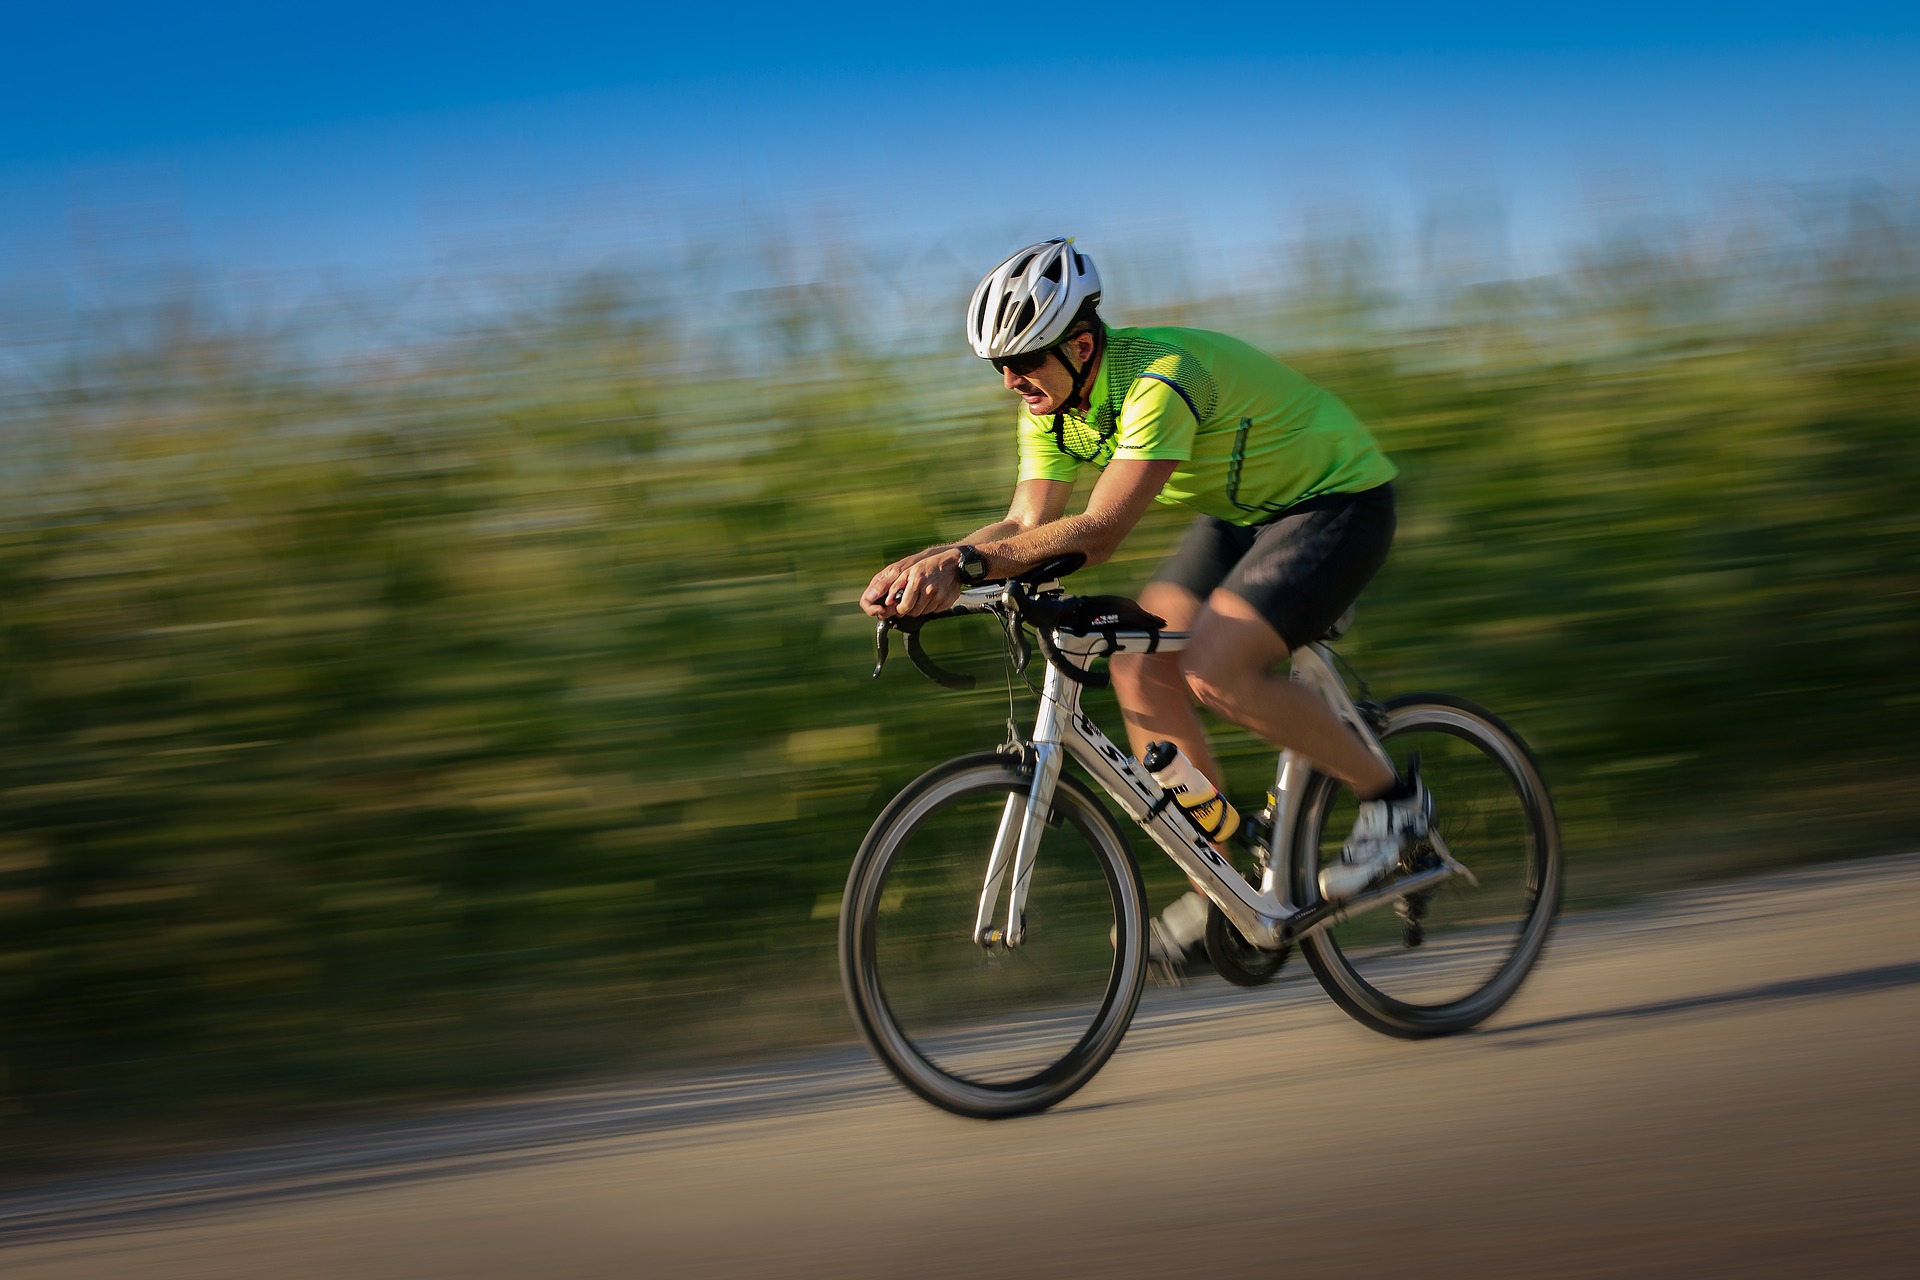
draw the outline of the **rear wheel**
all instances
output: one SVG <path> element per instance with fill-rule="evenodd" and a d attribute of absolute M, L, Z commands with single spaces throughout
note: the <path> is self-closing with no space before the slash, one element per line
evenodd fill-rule
<path fill-rule="evenodd" d="M 1086 787 L 1068 776 L 1057 779 L 1050 824 L 1044 829 L 1028 893 L 1024 939 L 1017 948 L 983 947 L 972 937 L 976 912 L 996 834 L 1010 802 L 1023 810 L 1032 782 L 1001 755 L 965 757 L 938 767 L 908 786 L 877 819 L 853 864 L 841 910 L 840 953 L 843 982 L 854 1021 L 880 1060 L 907 1088 L 938 1107 L 963 1115 L 990 1119 L 1030 1113 L 1055 1105 L 1084 1085 L 1117 1049 L 1138 1003 L 1147 967 L 1146 911 L 1139 871 L 1114 820 Z"/>
<path fill-rule="evenodd" d="M 1443 695 L 1416 694 L 1387 703 L 1382 743 L 1403 771 L 1415 752 L 1434 804 L 1434 825 L 1451 854 L 1479 880 L 1477 886 L 1458 873 L 1430 891 L 1310 935 L 1301 943 L 1306 959 L 1331 997 L 1351 1016 L 1382 1033 L 1414 1039 L 1463 1031 L 1480 1023 L 1510 999 L 1540 955 L 1556 915 L 1563 879 L 1558 825 L 1547 789 L 1525 745 L 1495 717 L 1472 704 Z M 1296 900 L 1318 901 L 1317 870 L 1338 858 L 1357 811 L 1352 793 L 1329 776 L 1316 775 L 1302 806 Z M 1439 864 L 1440 858 L 1430 841 L 1410 853 L 1413 871 Z"/>

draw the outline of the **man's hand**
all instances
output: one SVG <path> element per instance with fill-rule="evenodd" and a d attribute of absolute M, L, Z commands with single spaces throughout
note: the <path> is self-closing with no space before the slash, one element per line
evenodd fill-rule
<path fill-rule="evenodd" d="M 942 548 L 891 564 L 874 576 L 860 600 L 862 610 L 875 618 L 888 618 L 935 613 L 950 607 L 959 599 L 963 587 L 958 576 L 959 554 L 954 548 Z"/>
<path fill-rule="evenodd" d="M 859 607 L 871 617 L 888 618 L 935 612 L 953 606 L 963 588 L 958 576 L 958 545 L 981 546 L 1059 519 L 1073 486 L 1067 482 L 1031 479 L 1018 483 L 1006 518 L 975 530 L 953 543 L 906 556 L 876 573 L 861 598 Z"/>

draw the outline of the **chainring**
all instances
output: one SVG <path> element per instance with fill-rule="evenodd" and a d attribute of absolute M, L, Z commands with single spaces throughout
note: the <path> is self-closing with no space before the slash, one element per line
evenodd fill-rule
<path fill-rule="evenodd" d="M 1283 966 L 1291 948 L 1285 946 L 1274 952 L 1251 944 L 1214 903 L 1209 902 L 1205 941 L 1209 959 L 1220 976 L 1230 983 L 1244 987 L 1258 987 L 1270 983 Z"/>

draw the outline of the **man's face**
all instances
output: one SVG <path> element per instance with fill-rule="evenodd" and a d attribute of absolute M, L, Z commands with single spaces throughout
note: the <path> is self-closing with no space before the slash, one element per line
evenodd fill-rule
<path fill-rule="evenodd" d="M 1063 347 L 1045 352 L 1036 365 L 1023 373 L 1022 368 L 1032 363 L 1032 357 L 1011 357 L 1002 369 L 1003 386 L 1021 397 L 1030 413 L 1036 416 L 1050 415 L 1063 409 L 1072 393 L 1074 375 L 1060 359 L 1059 352 L 1063 351 L 1078 369 L 1092 356 L 1094 341 L 1091 334 L 1079 333 L 1068 339 Z"/>

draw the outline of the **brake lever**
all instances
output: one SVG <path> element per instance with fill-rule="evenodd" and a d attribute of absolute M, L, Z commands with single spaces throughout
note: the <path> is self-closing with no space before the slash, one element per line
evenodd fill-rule
<path fill-rule="evenodd" d="M 1017 673 L 1024 675 L 1030 664 L 1032 653 L 1032 647 L 1026 637 L 1024 629 L 1012 613 L 1003 613 L 999 615 L 1008 645 L 1014 656 L 1014 668 Z"/>
<path fill-rule="evenodd" d="M 891 620 L 883 618 L 877 621 L 875 631 L 876 662 L 870 677 L 876 679 L 881 677 L 889 652 L 888 634 L 892 626 Z"/>

